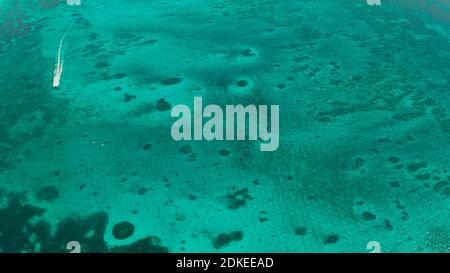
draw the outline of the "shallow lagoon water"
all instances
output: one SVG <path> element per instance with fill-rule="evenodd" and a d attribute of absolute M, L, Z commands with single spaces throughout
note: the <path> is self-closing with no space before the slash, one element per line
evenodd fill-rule
<path fill-rule="evenodd" d="M 66 252 L 67 241 L 79 241 L 83 252 L 365 252 L 368 241 L 379 241 L 383 252 L 448 252 L 450 245 L 450 95 L 450 5 L 445 1 L 382 1 L 381 6 L 369 6 L 366 1 L 322 0 L 253 0 L 241 1 L 211 0 L 155 1 L 81 0 L 81 6 L 69 6 L 64 1 L 48 0 L 33 1 L 2 0 L 0 6 L 0 250 L 4 252 Z M 260 152 L 258 141 L 180 142 L 172 141 L 170 109 L 177 104 L 192 104 L 194 96 L 201 96 L 205 104 L 276 104 L 280 106 L 280 148 L 274 152 Z M 51 88 L 59 40 L 71 24 L 62 49 L 64 67 L 59 88 Z"/>

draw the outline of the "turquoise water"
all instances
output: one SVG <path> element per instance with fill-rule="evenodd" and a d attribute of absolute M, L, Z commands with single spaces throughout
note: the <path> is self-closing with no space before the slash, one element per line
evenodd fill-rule
<path fill-rule="evenodd" d="M 365 252 L 369 241 L 378 241 L 383 252 L 449 252 L 450 242 L 450 95 L 450 5 L 448 1 L 381 1 L 381 6 L 370 6 L 363 0 L 230 0 L 130 1 L 82 0 L 80 6 L 69 6 L 64 1 L 50 0 L 31 1 L 3 0 L 0 4 L 0 248 L 3 252 L 65 252 L 68 241 L 79 241 L 82 252 Z M 261 152 L 256 141 L 174 141 L 171 136 L 171 107 L 180 104 L 192 105 L 194 96 L 201 96 L 205 104 L 280 105 L 280 146 L 275 152 Z M 51 87 L 60 40 L 67 30 L 62 46 L 63 70 L 58 88 Z"/>

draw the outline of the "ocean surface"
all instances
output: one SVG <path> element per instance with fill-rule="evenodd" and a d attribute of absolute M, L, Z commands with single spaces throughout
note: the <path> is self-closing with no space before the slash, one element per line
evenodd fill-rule
<path fill-rule="evenodd" d="M 77 241 L 81 252 L 368 252 L 367 243 L 374 241 L 385 252 L 450 252 L 450 2 L 442 0 L 381 0 L 381 5 L 370 5 L 364 0 L 81 0 L 79 6 L 56 0 L 0 0 L 0 252 L 68 252 L 67 243 Z M 192 106 L 194 97 L 202 97 L 204 104 L 280 105 L 280 147 L 274 152 L 260 152 L 260 141 L 174 141 L 171 136 L 171 109 L 180 103 Z M 63 68 L 58 87 L 51 86 L 62 36 L 60 61 Z"/>

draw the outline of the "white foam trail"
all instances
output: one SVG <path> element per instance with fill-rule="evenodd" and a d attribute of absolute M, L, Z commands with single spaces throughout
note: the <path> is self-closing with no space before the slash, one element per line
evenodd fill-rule
<path fill-rule="evenodd" d="M 53 87 L 55 88 L 59 86 L 61 77 L 63 70 L 63 60 L 61 57 L 61 52 L 64 39 L 67 34 L 70 30 L 73 24 L 74 23 L 72 23 L 63 35 L 60 40 L 59 47 L 58 51 L 57 62 L 54 72 L 53 83 Z"/>

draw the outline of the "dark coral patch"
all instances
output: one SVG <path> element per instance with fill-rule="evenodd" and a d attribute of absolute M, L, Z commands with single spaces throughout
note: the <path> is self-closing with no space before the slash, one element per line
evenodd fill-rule
<path fill-rule="evenodd" d="M 365 221 L 371 221 L 376 219 L 376 215 L 370 212 L 366 211 L 362 213 L 362 216 Z"/>
<path fill-rule="evenodd" d="M 399 163 L 401 160 L 401 159 L 395 156 L 390 156 L 389 158 L 388 156 L 388 161 L 393 164 Z"/>
<path fill-rule="evenodd" d="M 105 231 L 108 223 L 108 214 L 105 212 L 99 212 L 84 216 L 77 215 L 68 217 L 63 219 L 53 227 L 43 218 L 45 210 L 27 203 L 28 201 L 26 193 L 8 193 L 0 190 L 0 197 L 8 201 L 6 207 L 0 209 L 0 249 L 4 252 L 18 253 L 22 252 L 29 253 L 33 252 L 52 253 L 66 253 L 70 251 L 66 247 L 67 243 L 71 241 L 76 241 L 80 243 L 82 253 L 132 252 L 168 252 L 167 248 L 160 245 L 160 240 L 153 235 L 128 245 L 110 248 L 104 240 Z M 121 231 L 125 234 L 130 234 L 130 229 L 128 226 L 126 231 Z"/>
<path fill-rule="evenodd" d="M 135 229 L 134 225 L 127 221 L 123 221 L 123 222 L 118 223 L 114 226 L 112 231 L 113 235 L 116 239 L 121 240 L 125 239 L 133 235 Z"/>
<path fill-rule="evenodd" d="M 144 187 L 140 187 L 137 192 L 138 195 L 145 195 L 149 190 L 148 188 Z"/>
<path fill-rule="evenodd" d="M 108 214 L 105 212 L 98 212 L 87 216 L 80 216 L 78 215 L 66 218 L 58 223 L 56 232 L 52 244 L 43 249 L 43 252 L 52 252 L 54 248 L 59 252 L 66 252 L 65 246 L 70 241 L 77 241 L 81 243 L 81 252 L 107 252 L 108 249 L 106 243 L 103 238 L 108 221 Z"/>
<path fill-rule="evenodd" d="M 183 154 L 188 154 L 192 153 L 192 149 L 190 145 L 186 144 L 187 145 L 183 145 L 180 149 L 180 152 Z"/>
<path fill-rule="evenodd" d="M 234 232 L 227 233 L 223 233 L 219 234 L 216 238 L 213 239 L 213 246 L 217 249 L 219 249 L 229 244 L 234 241 L 241 241 L 244 235 L 242 231 L 232 231 Z"/>
<path fill-rule="evenodd" d="M 431 178 L 431 174 L 427 173 L 423 173 L 425 174 L 418 174 L 416 175 L 416 179 L 421 180 L 429 180 Z"/>
<path fill-rule="evenodd" d="M 117 246 L 110 249 L 110 252 L 117 253 L 167 253 L 169 252 L 168 248 L 160 245 L 160 241 L 161 242 L 159 238 L 155 236 L 149 236 L 145 238 L 137 241 L 129 245 L 121 246 Z"/>
<path fill-rule="evenodd" d="M 223 156 L 228 156 L 231 152 L 229 150 L 225 149 L 221 149 L 219 152 L 220 155 Z"/>
<path fill-rule="evenodd" d="M 248 57 L 252 57 L 257 55 L 256 52 L 253 52 L 255 51 L 249 48 L 245 49 L 243 49 L 240 53 L 241 56 Z"/>
<path fill-rule="evenodd" d="M 171 77 L 173 78 L 169 78 L 161 80 L 160 83 L 165 86 L 175 85 L 178 84 L 183 81 L 183 78 L 177 77 Z"/>
<path fill-rule="evenodd" d="M 190 201 L 193 201 L 197 199 L 197 196 L 190 194 L 189 193 L 188 198 Z"/>
<path fill-rule="evenodd" d="M 136 96 L 127 94 L 125 94 L 124 97 L 124 102 L 127 103 L 134 99 L 136 99 Z"/>
<path fill-rule="evenodd" d="M 336 234 L 330 234 L 332 235 L 328 235 L 324 240 L 323 243 L 324 245 L 333 244 L 337 243 L 339 239 L 339 236 Z"/>
<path fill-rule="evenodd" d="M 45 201 L 50 202 L 58 198 L 59 196 L 59 192 L 55 186 L 47 186 L 49 187 L 45 187 L 39 190 L 36 195 L 37 199 L 41 201 Z"/>
<path fill-rule="evenodd" d="M 414 172 L 422 168 L 426 168 L 428 166 L 427 162 L 422 161 L 420 162 L 416 162 L 408 164 L 407 167 L 408 171 L 413 172 Z"/>
<path fill-rule="evenodd" d="M 450 197 L 450 187 L 447 187 L 443 189 L 441 193 L 444 197 Z"/>
<path fill-rule="evenodd" d="M 156 109 L 159 111 L 167 111 L 171 109 L 171 106 L 169 102 L 168 102 L 163 98 L 159 99 L 156 103 Z"/>
<path fill-rule="evenodd" d="M 236 82 L 236 86 L 241 87 L 245 87 L 249 85 L 249 82 L 246 80 L 239 80 Z"/>
<path fill-rule="evenodd" d="M 35 227 L 29 223 L 33 218 L 42 216 L 45 210 L 26 203 L 25 204 L 26 198 L 25 194 L 21 193 L 22 194 L 16 194 L 8 195 L 9 202 L 8 206 L 0 210 L 0 247 L 3 252 L 13 252 L 15 253 L 23 251 L 28 252 L 34 252 L 34 244 L 29 241 L 29 237 L 33 234 Z"/>
<path fill-rule="evenodd" d="M 227 207 L 230 209 L 237 209 L 242 207 L 246 205 L 248 201 L 253 199 L 253 198 L 250 194 L 248 188 L 243 188 L 245 189 L 238 190 L 232 193 L 227 195 L 227 199 L 228 203 Z"/>
<path fill-rule="evenodd" d="M 127 74 L 125 73 L 118 73 L 114 74 L 113 78 L 117 79 L 121 79 L 127 76 Z"/>
<path fill-rule="evenodd" d="M 152 146 L 152 144 L 147 144 L 149 143 L 145 144 L 142 146 L 142 148 L 144 151 L 148 151 Z"/>
<path fill-rule="evenodd" d="M 306 227 L 302 226 L 300 227 L 298 227 L 294 230 L 296 235 L 298 235 L 302 236 L 306 234 Z"/>

